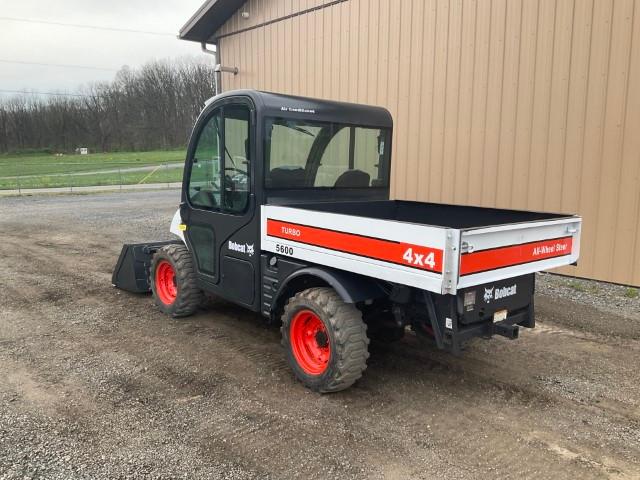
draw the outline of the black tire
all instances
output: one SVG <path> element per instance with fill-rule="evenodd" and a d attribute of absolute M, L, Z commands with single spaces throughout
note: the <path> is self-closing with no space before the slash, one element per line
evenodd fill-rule
<path fill-rule="evenodd" d="M 359 379 L 367 366 L 369 340 L 366 333 L 367 327 L 363 321 L 361 313 L 354 304 L 345 303 L 334 289 L 326 287 L 315 287 L 298 293 L 288 301 L 284 309 L 281 329 L 283 346 L 285 350 L 287 359 L 297 378 L 307 387 L 318 392 L 334 392 L 346 389 Z M 329 359 L 323 372 L 318 374 L 310 374 L 301 367 L 294 354 L 290 336 L 292 322 L 298 313 L 310 310 L 324 323 L 330 349 Z"/>
<path fill-rule="evenodd" d="M 203 294 L 196 284 L 196 275 L 191 254 L 185 245 L 173 244 L 160 248 L 153 256 L 150 268 L 150 284 L 155 303 L 162 312 L 174 318 L 189 316 L 196 312 L 203 299 Z M 160 297 L 157 290 L 156 277 L 158 267 L 162 262 L 167 262 L 172 266 L 175 273 L 175 282 L 176 292 L 175 299 L 170 303 L 165 303 Z"/>

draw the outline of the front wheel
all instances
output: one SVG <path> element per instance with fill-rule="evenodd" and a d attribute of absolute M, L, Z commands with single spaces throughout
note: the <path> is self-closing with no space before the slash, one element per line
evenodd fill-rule
<path fill-rule="evenodd" d="M 202 301 L 203 296 L 202 291 L 196 286 L 196 275 L 191 254 L 185 245 L 172 244 L 161 248 L 153 255 L 150 270 L 150 283 L 154 301 L 161 311 L 175 318 L 187 316 L 195 313 Z"/>
<path fill-rule="evenodd" d="M 369 355 L 368 350 L 369 341 L 361 312 L 352 304 L 345 303 L 332 288 L 319 287 L 305 290 L 292 297 L 285 307 L 282 319 L 282 342 L 289 363 L 298 379 L 310 389 L 320 392 L 333 392 L 346 389 L 362 376 Z"/>

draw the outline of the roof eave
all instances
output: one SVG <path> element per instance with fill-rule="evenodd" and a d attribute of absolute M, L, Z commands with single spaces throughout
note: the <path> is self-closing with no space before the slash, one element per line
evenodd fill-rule
<path fill-rule="evenodd" d="M 215 34 L 226 21 L 244 4 L 246 0 L 207 0 L 185 24 L 180 30 L 178 37 L 183 40 L 194 41 L 201 43 L 211 41 L 215 36 Z"/>

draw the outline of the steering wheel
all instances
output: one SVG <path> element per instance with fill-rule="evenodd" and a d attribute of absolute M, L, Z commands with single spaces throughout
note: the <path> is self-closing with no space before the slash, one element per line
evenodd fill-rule
<path fill-rule="evenodd" d="M 227 171 L 233 171 L 242 175 L 247 175 L 247 172 L 238 168 L 234 167 L 225 167 L 224 170 Z"/>

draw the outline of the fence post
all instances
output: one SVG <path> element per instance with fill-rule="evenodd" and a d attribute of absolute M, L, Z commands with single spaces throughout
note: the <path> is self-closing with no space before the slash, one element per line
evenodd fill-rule
<path fill-rule="evenodd" d="M 120 190 L 122 190 L 123 184 L 121 171 L 121 167 L 119 166 L 118 165 L 118 170 L 120 186 Z"/>
<path fill-rule="evenodd" d="M 169 190 L 170 186 L 170 181 L 168 169 L 168 163 L 165 163 L 165 172 L 167 176 L 167 187 Z"/>
<path fill-rule="evenodd" d="M 18 194 L 21 195 L 21 191 L 20 176 L 20 164 L 21 163 L 17 162 L 17 174 L 16 178 L 18 191 Z"/>

